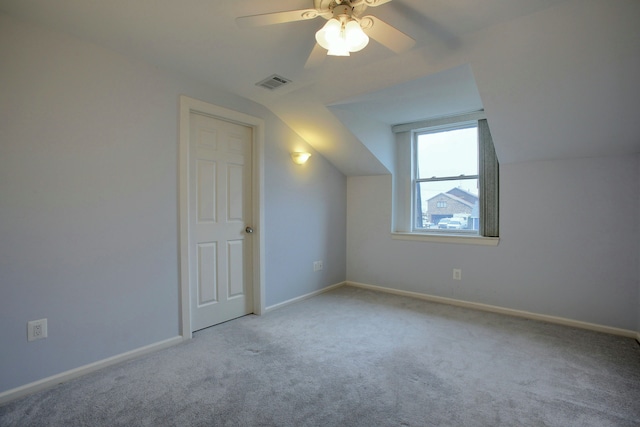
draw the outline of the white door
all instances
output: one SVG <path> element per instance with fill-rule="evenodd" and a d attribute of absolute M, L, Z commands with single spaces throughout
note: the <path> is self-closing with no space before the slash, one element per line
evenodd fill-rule
<path fill-rule="evenodd" d="M 190 113 L 189 170 L 189 257 L 192 330 L 196 331 L 253 312 L 252 253 L 251 183 L 252 179 L 252 128 L 194 113 Z"/>

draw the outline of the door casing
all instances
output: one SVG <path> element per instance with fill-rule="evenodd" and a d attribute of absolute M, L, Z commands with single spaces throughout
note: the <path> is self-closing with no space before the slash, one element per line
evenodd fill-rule
<path fill-rule="evenodd" d="M 189 254 L 189 165 L 190 113 L 197 113 L 247 126 L 253 128 L 252 177 L 253 243 L 253 306 L 254 314 L 261 315 L 264 311 L 265 306 L 264 283 L 264 214 L 263 210 L 264 180 L 264 120 L 259 118 L 204 102 L 182 95 L 180 99 L 178 170 L 179 235 L 180 319 L 180 334 L 183 339 L 190 339 L 192 335 L 190 295 L 190 279 L 189 260 L 194 254 Z"/>

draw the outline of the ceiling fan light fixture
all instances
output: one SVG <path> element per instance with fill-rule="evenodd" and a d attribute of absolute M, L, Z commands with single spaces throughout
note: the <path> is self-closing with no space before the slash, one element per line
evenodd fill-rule
<path fill-rule="evenodd" d="M 366 47 L 369 41 L 369 37 L 365 34 L 360 25 L 357 21 L 351 19 L 345 26 L 344 32 L 346 41 L 350 52 L 356 52 L 361 50 Z"/>
<path fill-rule="evenodd" d="M 317 43 L 325 49 L 330 50 L 333 45 L 337 43 L 340 39 L 341 27 L 342 27 L 341 22 L 334 18 L 330 18 L 327 22 L 319 31 L 317 31 L 315 36 Z"/>
<path fill-rule="evenodd" d="M 335 45 L 328 49 L 327 55 L 332 56 L 350 56 L 350 53 L 348 49 L 344 44 L 339 44 L 341 45 Z"/>
<path fill-rule="evenodd" d="M 334 56 L 349 56 L 350 52 L 356 52 L 361 50 L 369 43 L 369 38 L 364 32 L 357 21 L 353 20 L 349 20 L 346 17 L 340 20 L 333 18 L 329 19 L 325 25 L 316 33 L 316 40 L 320 46 L 328 50 L 327 55 Z"/>

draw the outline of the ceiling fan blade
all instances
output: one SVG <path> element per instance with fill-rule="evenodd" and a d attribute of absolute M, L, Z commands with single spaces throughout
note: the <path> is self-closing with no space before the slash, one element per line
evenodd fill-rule
<path fill-rule="evenodd" d="M 362 3 L 369 7 L 375 7 L 389 2 L 393 0 L 361 0 L 357 2 L 352 1 L 352 5 L 355 6 L 360 3 Z M 353 4 L 356 3 L 358 4 Z"/>
<path fill-rule="evenodd" d="M 305 69 L 309 69 L 317 67 L 321 65 L 324 61 L 328 52 L 322 47 L 317 43 L 316 43 L 306 62 L 304 66 Z"/>
<path fill-rule="evenodd" d="M 409 50 L 415 45 L 416 41 L 399 30 L 376 17 L 368 15 L 360 19 L 360 24 L 365 33 L 370 37 L 396 53 L 402 53 Z"/>
<path fill-rule="evenodd" d="M 263 14 L 246 16 L 236 18 L 237 25 L 242 28 L 278 24 L 303 20 L 313 19 L 319 16 L 330 14 L 330 12 L 313 9 L 305 9 L 301 10 L 296 10 Z"/>

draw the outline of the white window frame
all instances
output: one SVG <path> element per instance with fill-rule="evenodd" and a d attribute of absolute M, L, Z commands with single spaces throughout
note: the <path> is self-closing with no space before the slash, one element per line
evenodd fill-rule
<path fill-rule="evenodd" d="M 499 241 L 499 237 L 486 237 L 479 234 L 462 233 L 451 230 L 441 231 L 433 229 L 421 230 L 415 230 L 413 217 L 415 198 L 415 186 L 414 173 L 416 165 L 415 148 L 415 135 L 427 131 L 437 132 L 468 127 L 470 123 L 485 119 L 484 111 L 454 116 L 393 126 L 393 131 L 396 136 L 396 170 L 394 175 L 393 214 L 392 218 L 393 224 L 392 235 L 393 239 L 426 241 L 433 242 L 473 244 L 496 246 Z M 480 166 L 478 173 L 479 177 L 483 174 Z M 496 211 L 499 206 L 495 206 Z"/>
<path fill-rule="evenodd" d="M 423 179 L 417 178 L 418 160 L 418 154 L 417 150 L 418 138 L 421 135 L 438 133 L 457 130 L 468 129 L 473 127 L 477 128 L 477 121 L 467 121 L 460 123 L 457 122 L 453 124 L 413 130 L 411 134 L 412 139 L 411 144 L 411 156 L 412 160 L 411 171 L 411 203 L 410 208 L 412 213 L 417 213 L 417 208 L 416 204 L 417 196 L 417 187 L 420 183 L 433 181 L 433 178 Z M 412 214 L 411 223 L 411 232 L 417 233 L 452 234 L 479 235 L 479 231 L 475 232 L 467 230 L 452 230 L 432 229 L 426 230 L 417 228 L 416 223 L 417 219 Z M 461 178 L 455 177 L 437 177 L 436 180 L 458 180 Z M 463 179 L 479 179 L 479 172 L 475 175 Z M 444 203 L 446 209 L 447 201 L 437 203 Z"/>

